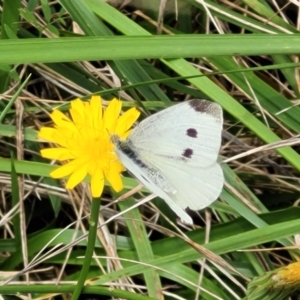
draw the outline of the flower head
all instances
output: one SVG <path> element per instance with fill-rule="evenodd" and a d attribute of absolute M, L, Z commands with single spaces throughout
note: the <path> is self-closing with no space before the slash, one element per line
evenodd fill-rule
<path fill-rule="evenodd" d="M 300 279 L 300 262 L 295 262 L 281 268 L 267 272 L 259 276 L 254 278 L 249 284 L 247 289 L 246 298 L 248 300 L 258 300 L 263 299 L 278 300 L 285 299 L 295 291 L 299 287 Z"/>
<path fill-rule="evenodd" d="M 272 278 L 276 283 L 277 286 L 288 285 L 299 285 L 300 281 L 300 262 L 296 262 L 288 265 L 279 269 L 276 274 L 274 274 Z"/>
<path fill-rule="evenodd" d="M 116 99 L 111 100 L 106 110 L 102 108 L 101 98 L 98 96 L 93 96 L 89 102 L 84 102 L 78 99 L 71 102 L 71 107 L 69 110 L 70 118 L 58 110 L 54 110 L 51 115 L 51 118 L 55 124 L 54 128 L 46 127 L 42 127 L 39 133 L 39 137 L 59 145 L 55 148 L 41 149 L 41 155 L 46 158 L 58 160 L 58 161 L 69 160 L 66 164 L 56 169 L 49 175 L 54 178 L 62 178 L 69 175 L 66 187 L 72 189 L 78 184 L 89 174 L 91 178 L 91 192 L 93 197 L 98 197 L 102 194 L 105 177 L 115 191 L 120 191 L 123 187 L 123 185 L 120 174 L 124 169 L 114 152 L 114 147 L 110 138 L 111 134 L 119 135 L 124 140 L 130 133 L 130 128 L 137 119 L 140 114 L 135 107 L 130 109 L 120 116 L 122 103 Z"/>

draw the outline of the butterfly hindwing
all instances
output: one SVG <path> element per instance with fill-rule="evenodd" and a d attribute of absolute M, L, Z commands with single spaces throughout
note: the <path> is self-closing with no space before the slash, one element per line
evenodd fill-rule
<path fill-rule="evenodd" d="M 155 162 L 155 167 L 165 176 L 168 183 L 176 189 L 176 193 L 171 194 L 167 192 L 170 197 L 184 209 L 188 207 L 193 210 L 199 210 L 208 206 L 217 199 L 221 192 L 224 182 L 224 178 L 222 170 L 219 164 L 216 162 L 209 166 L 204 168 L 200 168 L 196 166 L 192 166 L 179 161 L 178 163 L 170 161 L 166 162 L 163 160 L 157 159 Z"/>
<path fill-rule="evenodd" d="M 180 201 L 172 197 L 177 191 L 174 186 L 170 185 L 170 183 L 161 175 L 159 171 L 153 171 L 153 167 L 150 162 L 145 161 L 141 162 L 139 157 L 135 157 L 130 159 L 120 148 L 116 147 L 115 151 L 122 162 L 126 168 L 131 173 L 148 189 L 154 193 L 159 197 L 165 200 L 169 206 L 185 223 L 192 224 L 192 220 L 188 214 L 184 210 L 182 206 Z M 126 140 L 125 142 L 121 142 L 124 148 L 126 144 Z"/>

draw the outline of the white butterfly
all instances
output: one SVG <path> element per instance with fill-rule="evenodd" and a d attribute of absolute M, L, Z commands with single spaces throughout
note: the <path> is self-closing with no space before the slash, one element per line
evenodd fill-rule
<path fill-rule="evenodd" d="M 223 120 L 221 106 L 211 101 L 195 99 L 172 106 L 157 113 L 147 118 L 134 128 L 126 140 L 122 140 L 116 135 L 111 136 L 115 147 L 115 151 L 119 159 L 128 170 L 147 188 L 165 201 L 170 207 L 185 223 L 193 224 L 192 218 L 184 211 L 188 207 L 193 210 L 198 210 L 208 206 L 217 199 L 221 192 L 224 181 L 222 169 L 217 162 L 218 154 L 220 148 Z"/>

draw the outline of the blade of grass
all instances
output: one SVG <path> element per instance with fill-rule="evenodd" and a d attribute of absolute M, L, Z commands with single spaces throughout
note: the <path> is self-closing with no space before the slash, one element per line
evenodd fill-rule
<path fill-rule="evenodd" d="M 146 263 L 154 259 L 154 257 L 150 241 L 149 240 L 146 229 L 138 208 L 136 208 L 124 214 L 126 225 L 130 232 L 130 235 L 134 244 L 138 258 L 139 262 Z M 160 280 L 156 270 L 150 270 L 142 273 L 144 274 L 146 283 L 149 296 L 158 299 L 162 299 L 162 293 L 161 295 L 162 288 Z M 119 201 L 118 205 L 120 206 L 121 210 L 124 210 L 131 206 L 135 204 L 132 199 L 127 199 L 125 205 L 124 201 Z"/>
<path fill-rule="evenodd" d="M 11 159 L 11 176 L 12 196 L 12 207 L 19 206 L 20 201 L 19 196 L 19 189 L 18 178 L 14 164 L 14 161 L 12 157 Z M 16 249 L 21 249 L 22 241 L 21 227 L 21 223 L 20 214 L 19 213 L 14 216 L 12 220 L 13 224 L 15 241 L 15 245 Z"/>
<path fill-rule="evenodd" d="M 0 123 L 2 123 L 7 113 L 10 109 L 20 94 L 24 87 L 28 82 L 30 78 L 30 75 L 29 75 L 20 86 L 17 90 L 13 97 L 11 99 L 3 110 L 0 114 Z"/>
<path fill-rule="evenodd" d="M 32 63 L 66 62 L 88 60 L 114 60 L 154 58 L 171 58 L 176 59 L 179 57 L 201 57 L 225 55 L 238 55 L 236 56 L 246 55 L 294 54 L 300 52 L 300 35 L 290 35 L 286 34 L 268 35 L 263 34 L 247 35 L 189 35 L 167 36 L 140 36 L 137 29 L 136 36 L 75 37 L 71 38 L 49 39 L 41 39 L 37 38 L 18 40 L 0 40 L 1 54 L 0 59 L 0 63 L 21 64 Z M 260 44 L 259 50 L 255 45 Z M 137 49 L 132 53 L 132 48 Z"/>

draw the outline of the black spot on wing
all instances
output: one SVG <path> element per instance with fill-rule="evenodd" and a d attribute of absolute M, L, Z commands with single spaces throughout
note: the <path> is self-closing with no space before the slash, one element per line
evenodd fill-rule
<path fill-rule="evenodd" d="M 189 148 L 188 148 L 183 151 L 182 156 L 183 156 L 187 158 L 191 158 L 193 154 L 193 150 Z"/>
<path fill-rule="evenodd" d="M 196 138 L 198 133 L 196 129 L 194 128 L 188 128 L 186 133 L 189 137 Z"/>
<path fill-rule="evenodd" d="M 221 119 L 221 113 L 222 111 L 220 106 L 216 103 L 207 100 L 193 99 L 195 100 L 188 101 L 189 105 L 197 112 L 201 113 L 205 113 L 214 117 L 217 119 Z"/>

